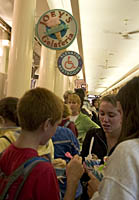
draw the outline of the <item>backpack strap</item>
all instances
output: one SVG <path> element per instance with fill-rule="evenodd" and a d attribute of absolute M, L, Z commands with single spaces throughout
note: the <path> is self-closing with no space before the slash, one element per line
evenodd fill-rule
<path fill-rule="evenodd" d="M 16 200 L 26 180 L 32 169 L 33 168 L 39 163 L 42 162 L 50 162 L 46 159 L 41 157 L 34 157 L 30 159 L 29 159 L 22 164 L 10 175 L 9 180 L 0 198 L 0 200 L 4 200 L 5 199 L 7 194 L 8 194 L 8 191 L 12 184 L 17 180 L 20 175 L 24 175 L 22 176 L 24 177 L 21 183 L 17 189 L 14 199 L 15 200 Z"/>
<path fill-rule="evenodd" d="M 11 144 L 12 144 L 11 140 L 6 136 L 4 135 L 0 137 L 0 138 L 4 138 Z"/>
<path fill-rule="evenodd" d="M 68 127 L 69 123 L 70 125 L 70 120 L 68 120 L 64 125 L 64 127 Z"/>

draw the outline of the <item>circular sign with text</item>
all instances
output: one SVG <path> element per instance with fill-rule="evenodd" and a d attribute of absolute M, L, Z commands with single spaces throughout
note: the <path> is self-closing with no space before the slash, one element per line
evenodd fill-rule
<path fill-rule="evenodd" d="M 37 25 L 36 26 L 36 34 L 41 44 L 51 49 L 59 50 L 62 49 L 67 48 L 74 40 L 77 34 L 77 24 L 74 18 L 71 14 L 64 10 L 58 9 L 53 9 L 55 10 L 50 10 L 42 15 L 38 21 Z"/>
<path fill-rule="evenodd" d="M 77 53 L 73 51 L 66 51 L 60 55 L 57 62 L 58 63 L 58 67 L 61 73 L 62 73 L 67 76 L 73 76 L 77 74 L 78 74 L 82 67 L 82 63 L 83 64 L 81 56 Z"/>

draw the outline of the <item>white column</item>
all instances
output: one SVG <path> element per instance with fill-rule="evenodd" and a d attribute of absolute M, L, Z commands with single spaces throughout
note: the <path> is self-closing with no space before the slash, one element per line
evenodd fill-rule
<path fill-rule="evenodd" d="M 40 66 L 39 75 L 38 86 L 47 88 L 48 89 L 52 91 L 53 93 L 54 91 L 55 75 L 55 65 L 56 55 L 56 51 L 54 50 L 52 50 L 43 46 L 42 45 L 41 54 Z"/>
<path fill-rule="evenodd" d="M 30 89 L 31 81 L 32 59 L 33 51 L 34 29 L 35 29 L 34 24 L 35 26 L 35 16 L 36 0 L 15 0 L 14 3 L 13 21 L 12 32 L 11 45 L 9 58 L 8 75 L 7 96 L 12 96 L 21 97 L 24 93 L 26 90 Z"/>
<path fill-rule="evenodd" d="M 62 99 L 63 99 L 64 89 L 64 75 L 60 72 L 58 68 L 56 68 L 55 78 L 55 82 L 54 93 Z"/>
<path fill-rule="evenodd" d="M 75 87 L 75 84 L 76 76 L 73 76 L 69 77 L 69 89 L 73 91 L 74 91 Z"/>
<path fill-rule="evenodd" d="M 61 98 L 62 100 L 63 98 L 64 90 L 64 86 L 65 82 L 64 84 L 65 80 L 64 82 L 65 77 L 64 74 L 62 74 L 59 70 L 57 66 L 57 61 L 60 55 L 65 51 L 67 50 L 65 49 L 61 50 L 57 50 L 56 52 L 56 56 L 55 67 L 56 67 L 55 70 L 55 81 L 54 90 L 55 94 Z"/>
<path fill-rule="evenodd" d="M 0 60 L 0 72 L 3 73 L 7 73 L 8 63 L 9 49 L 10 42 L 9 39 L 8 33 L 5 31 L 0 32 L 2 33 L 1 36 L 2 36 L 0 42 L 1 53 Z"/>
<path fill-rule="evenodd" d="M 69 77 L 68 76 L 64 76 L 64 86 L 63 84 L 64 88 L 63 89 L 63 93 L 69 89 Z"/>

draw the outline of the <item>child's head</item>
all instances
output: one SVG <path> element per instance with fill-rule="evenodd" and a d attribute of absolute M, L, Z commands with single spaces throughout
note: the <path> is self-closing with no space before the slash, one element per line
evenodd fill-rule
<path fill-rule="evenodd" d="M 14 125 L 18 126 L 19 125 L 17 115 L 17 108 L 18 98 L 14 97 L 6 97 L 0 100 L 0 114 L 1 122 L 5 124 L 5 126 L 9 124 L 14 126 Z"/>
<path fill-rule="evenodd" d="M 32 89 L 26 92 L 20 100 L 18 104 L 17 109 L 20 125 L 22 129 L 30 131 L 34 131 L 38 129 L 41 124 L 47 120 L 49 120 L 53 126 L 57 121 L 61 120 L 63 112 L 63 104 L 62 100 L 53 93 L 50 91 L 44 88 L 41 88 L 37 87 L 39 88 Z"/>
<path fill-rule="evenodd" d="M 99 119 L 102 127 L 104 131 L 107 135 L 111 135 L 111 137 L 119 138 L 118 137 L 120 136 L 121 128 L 121 116 L 119 108 L 117 106 L 117 100 L 115 95 L 107 95 L 101 98 L 103 99 L 100 100 L 99 113 Z"/>
<path fill-rule="evenodd" d="M 76 94 L 71 94 L 68 98 L 68 103 L 72 112 L 72 114 L 76 113 L 80 111 L 81 101 L 80 97 Z"/>
<path fill-rule="evenodd" d="M 70 102 L 74 102 L 80 105 L 81 105 L 81 99 L 80 98 L 77 94 L 73 93 L 75 94 L 71 94 L 68 98 L 68 104 Z"/>

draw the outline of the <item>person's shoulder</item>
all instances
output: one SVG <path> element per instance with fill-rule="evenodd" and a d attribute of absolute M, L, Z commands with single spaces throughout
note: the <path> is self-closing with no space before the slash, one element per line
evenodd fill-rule
<path fill-rule="evenodd" d="M 56 130 L 56 132 L 65 132 L 63 133 L 68 132 L 72 132 L 69 128 L 65 127 L 58 126 Z"/>
<path fill-rule="evenodd" d="M 49 160 L 45 160 L 47 161 L 39 162 L 33 170 L 34 173 L 40 175 L 38 174 L 43 174 L 48 173 L 46 174 L 53 173 L 54 173 L 54 169 L 51 162 Z"/>
<path fill-rule="evenodd" d="M 66 128 L 62 127 L 65 128 L 63 130 L 65 135 L 66 133 L 67 137 L 75 137 L 74 133 L 73 132 L 70 128 L 66 127 L 68 128 L 64 127 Z"/>
<path fill-rule="evenodd" d="M 98 124 L 91 120 L 91 118 L 86 115 L 82 114 L 85 116 L 82 116 L 82 120 L 84 123 L 85 124 L 89 126 L 91 128 L 92 127 L 96 128 L 100 128 L 100 126 Z"/>
<path fill-rule="evenodd" d="M 87 120 L 86 121 L 88 120 L 91 121 L 90 117 L 85 114 L 84 115 L 81 111 L 78 117 L 79 118 L 83 120 Z"/>
<path fill-rule="evenodd" d="M 120 143 L 115 149 L 111 156 L 110 156 L 108 160 L 106 169 L 105 170 L 105 175 L 110 176 L 116 176 L 117 179 L 117 176 L 120 176 L 126 172 L 127 174 L 132 171 L 132 173 L 134 173 L 133 171 L 137 171 L 134 169 L 137 169 L 138 171 L 139 161 L 138 157 L 139 153 L 139 139 L 131 139 Z M 117 168 L 114 167 L 118 166 L 117 167 Z M 114 170 L 115 169 L 117 170 Z"/>
<path fill-rule="evenodd" d="M 119 151 L 122 152 L 129 152 L 127 153 L 137 151 L 139 152 L 139 138 L 135 138 L 137 139 L 133 139 L 127 140 L 125 141 L 120 143 L 117 147 L 116 149 L 119 153 Z"/>
<path fill-rule="evenodd" d="M 14 131 L 10 130 L 8 131 L 4 134 L 6 136 L 14 142 L 16 140 L 15 136 Z"/>
<path fill-rule="evenodd" d="M 137 160 L 137 158 L 139 154 L 139 139 L 131 139 L 120 143 L 120 145 L 119 143 L 110 157 L 110 161 L 112 161 L 112 165 L 115 165 L 116 162 L 120 160 L 120 165 L 125 165 L 125 161 L 127 163 L 132 162 L 136 162 Z M 139 159 L 138 162 L 139 164 Z"/>
<path fill-rule="evenodd" d="M 75 135 L 73 133 L 69 128 L 63 127 L 58 126 L 56 130 L 56 132 L 54 136 L 52 136 L 52 140 L 54 140 L 54 138 L 55 138 L 59 139 L 57 138 L 61 139 L 59 138 L 63 139 L 67 138 L 72 135 Z"/>

